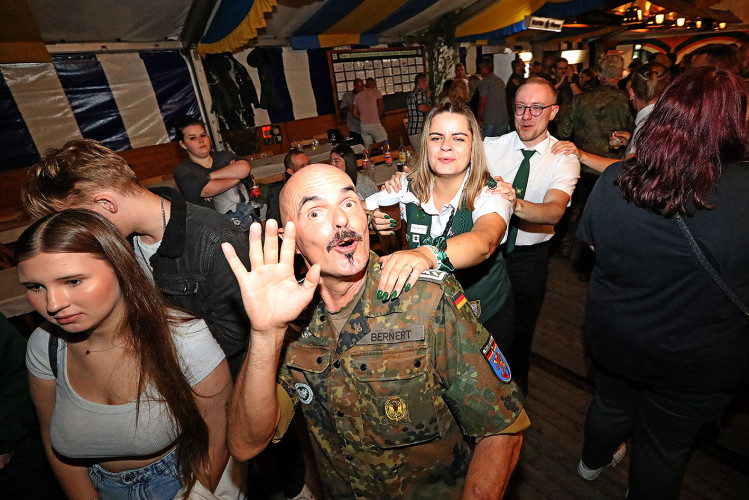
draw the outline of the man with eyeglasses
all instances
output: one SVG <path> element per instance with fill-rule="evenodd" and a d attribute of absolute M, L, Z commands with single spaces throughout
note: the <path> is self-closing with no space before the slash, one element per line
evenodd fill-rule
<path fill-rule="evenodd" d="M 551 153 L 551 146 L 558 141 L 548 133 L 548 125 L 558 112 L 556 89 L 551 83 L 541 77 L 532 77 L 518 89 L 512 108 L 516 130 L 500 137 L 486 137 L 484 144 L 490 172 L 498 181 L 497 191 L 513 204 L 514 211 L 504 249 L 508 272 L 513 287 L 515 304 L 515 336 L 508 350 L 508 361 L 523 392 L 528 393 L 529 358 L 533 333 L 545 290 L 549 244 L 554 232 L 553 226 L 559 222 L 568 206 L 580 173 L 580 165 L 577 157 Z"/>

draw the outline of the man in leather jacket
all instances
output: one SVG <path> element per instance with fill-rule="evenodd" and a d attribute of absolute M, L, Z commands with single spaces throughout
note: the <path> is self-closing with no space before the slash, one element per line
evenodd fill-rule
<path fill-rule="evenodd" d="M 233 375 L 237 375 L 247 350 L 250 326 L 242 304 L 239 288 L 220 248 L 221 243 L 228 242 L 237 247 L 242 259 L 247 260 L 247 240 L 239 228 L 215 211 L 187 203 L 179 192 L 168 187 L 150 191 L 140 185 L 133 171 L 118 154 L 90 140 L 75 140 L 67 143 L 62 148 L 50 151 L 41 162 L 31 168 L 22 197 L 26 209 L 34 219 L 69 208 L 88 208 L 106 216 L 124 235 L 130 235 L 137 259 L 152 275 L 158 287 L 170 303 L 204 319 L 225 353 Z"/>

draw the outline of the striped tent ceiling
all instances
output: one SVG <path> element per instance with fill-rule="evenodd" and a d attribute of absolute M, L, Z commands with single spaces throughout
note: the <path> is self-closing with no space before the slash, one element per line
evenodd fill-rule
<path fill-rule="evenodd" d="M 212 18 L 198 48 L 202 53 L 214 53 L 240 50 L 251 42 L 266 45 L 290 45 L 296 49 L 307 49 L 345 45 L 372 45 L 397 41 L 426 29 L 441 16 L 463 8 L 465 20 L 457 28 L 458 41 L 495 41 L 523 30 L 523 16 L 534 14 L 549 17 L 570 17 L 599 8 L 604 4 L 602 0 L 222 0 L 214 11 Z"/>

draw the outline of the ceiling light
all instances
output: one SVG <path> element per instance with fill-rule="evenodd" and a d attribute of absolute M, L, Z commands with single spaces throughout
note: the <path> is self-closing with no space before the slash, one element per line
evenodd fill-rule
<path fill-rule="evenodd" d="M 722 22 L 718 24 L 718 28 L 721 29 L 721 30 L 726 28 L 726 23 L 724 22 Z"/>
<path fill-rule="evenodd" d="M 697 20 L 695 23 L 695 27 L 698 29 L 701 29 L 702 27 L 702 22 L 701 20 Z"/>
<path fill-rule="evenodd" d="M 681 27 L 683 27 L 685 24 L 686 19 L 682 17 L 676 19 L 676 26 Z"/>
<path fill-rule="evenodd" d="M 663 24 L 665 17 L 666 16 L 662 13 L 659 13 L 655 15 L 655 23 L 661 25 L 659 24 Z"/>

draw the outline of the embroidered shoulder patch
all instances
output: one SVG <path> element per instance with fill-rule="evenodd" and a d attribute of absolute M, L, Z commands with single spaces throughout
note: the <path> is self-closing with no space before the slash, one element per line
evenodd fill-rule
<path fill-rule="evenodd" d="M 474 314 L 477 318 L 481 316 L 481 307 L 480 300 L 476 299 L 478 300 L 470 301 L 469 300 L 469 304 Z"/>
<path fill-rule="evenodd" d="M 484 357 L 499 380 L 505 383 L 509 383 L 512 377 L 509 365 L 504 356 L 491 335 L 489 335 L 487 342 L 481 351 Z"/>
<path fill-rule="evenodd" d="M 420 280 L 424 280 L 429 281 L 436 283 L 441 283 L 445 280 L 448 275 L 448 272 L 430 269 L 423 271 L 419 277 Z"/>

